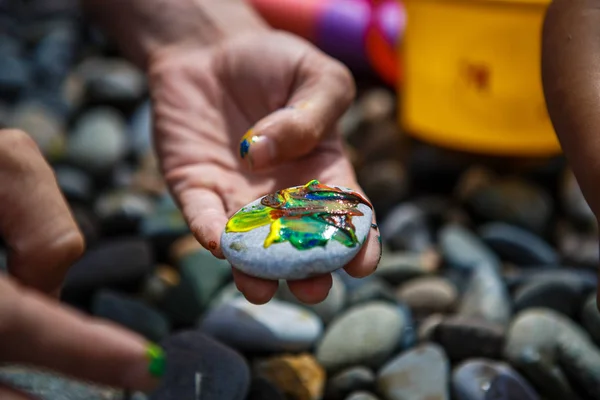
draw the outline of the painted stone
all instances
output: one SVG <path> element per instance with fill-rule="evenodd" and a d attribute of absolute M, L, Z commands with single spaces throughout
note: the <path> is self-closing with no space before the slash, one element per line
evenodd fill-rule
<path fill-rule="evenodd" d="M 358 193 L 353 191 L 323 184 L 313 179 L 305 185 L 285 189 L 265 196 L 247 205 L 231 217 L 221 238 L 221 245 L 224 255 L 232 265 L 249 275 L 265 279 L 281 279 L 298 280 L 334 271 L 344 266 L 355 257 L 360 250 L 371 228 L 373 210 L 368 200 Z"/>

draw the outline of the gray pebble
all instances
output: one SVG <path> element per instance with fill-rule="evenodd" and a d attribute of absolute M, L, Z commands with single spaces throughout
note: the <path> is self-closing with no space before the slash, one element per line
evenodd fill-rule
<path fill-rule="evenodd" d="M 202 331 L 222 342 L 242 351 L 270 352 L 303 351 L 310 349 L 321 336 L 323 328 L 322 322 L 310 311 L 295 305 L 273 300 L 266 304 L 258 306 L 250 303 L 244 298 L 234 298 L 228 302 L 208 312 L 200 323 Z"/>
<path fill-rule="evenodd" d="M 345 284 L 342 279 L 337 273 L 332 276 L 332 286 L 326 298 L 318 304 L 304 304 L 297 299 L 290 290 L 286 282 L 280 282 L 278 291 L 276 295 L 281 300 L 299 305 L 309 309 L 319 316 L 322 321 L 327 324 L 337 316 L 346 304 L 347 296 Z"/>
<path fill-rule="evenodd" d="M 384 301 L 393 304 L 398 303 L 392 286 L 386 282 L 375 277 L 369 277 L 363 280 L 363 284 L 352 289 L 348 295 L 347 306 L 353 306 L 373 301 Z"/>
<path fill-rule="evenodd" d="M 105 107 L 101 107 L 89 111 L 79 118 L 68 142 L 67 153 L 69 160 L 92 172 L 102 172 L 116 165 L 126 154 L 128 150 L 128 145 L 125 133 L 125 123 L 121 115 L 113 109 Z"/>
<path fill-rule="evenodd" d="M 454 396 L 459 400 L 539 400 L 539 396 L 527 381 L 520 374 L 507 364 L 503 362 L 499 362 L 487 359 L 474 359 L 465 362 L 457 366 L 452 375 L 452 384 Z"/>
<path fill-rule="evenodd" d="M 90 200 L 93 192 L 93 183 L 90 176 L 80 169 L 62 165 L 64 166 L 58 166 L 54 168 L 55 175 L 60 189 L 67 199 L 86 202 Z"/>
<path fill-rule="evenodd" d="M 400 346 L 404 329 L 407 323 L 406 318 L 399 307 L 386 303 L 377 301 L 359 305 L 349 309 L 330 324 L 318 346 L 316 352 L 317 359 L 329 373 L 334 373 L 345 368 L 362 365 L 374 368 L 381 366 L 393 353 Z"/>
<path fill-rule="evenodd" d="M 398 284 L 414 278 L 429 275 L 435 272 L 440 265 L 441 259 L 438 253 L 431 249 L 423 252 L 393 252 L 384 250 L 377 268 L 373 274 L 373 276 L 381 278 L 393 284 Z"/>
<path fill-rule="evenodd" d="M 377 380 L 378 390 L 386 400 L 402 400 L 406 399 L 423 400 L 432 399 L 449 400 L 448 384 L 450 368 L 448 360 L 442 348 L 433 344 L 425 344 L 401 354 L 384 365 L 378 373 Z"/>
<path fill-rule="evenodd" d="M 558 365 L 562 368 L 568 378 L 576 391 L 584 396 L 594 399 L 600 398 L 600 350 L 590 342 L 583 340 L 575 340 L 567 334 L 563 333 L 558 337 L 557 356 Z"/>
<path fill-rule="evenodd" d="M 530 282 L 518 288 L 514 295 L 514 310 L 517 312 L 529 308 L 536 308 L 541 307 L 551 309 L 571 317 L 576 317 L 580 311 L 584 301 L 589 291 L 581 280 L 571 276 L 562 276 L 558 275 L 553 277 L 549 276 L 539 280 Z"/>
<path fill-rule="evenodd" d="M 596 342 L 596 343 L 600 343 L 600 313 L 598 310 L 597 305 L 596 294 L 592 293 L 589 297 L 585 303 L 581 312 L 581 318 L 582 324 L 586 329 L 587 331 Z"/>
<path fill-rule="evenodd" d="M 557 267 L 560 260 L 557 253 L 549 244 L 537 236 L 521 228 L 504 223 L 491 223 L 481 227 L 479 231 L 480 236 L 485 243 L 491 248 L 504 260 L 519 266 L 544 266 Z"/>
<path fill-rule="evenodd" d="M 352 221 L 356 229 L 356 237 L 359 243 L 353 247 L 348 247 L 335 240 L 331 240 L 323 246 L 318 246 L 303 250 L 297 250 L 288 240 L 265 247 L 265 242 L 271 229 L 270 222 L 247 232 L 223 232 L 221 239 L 221 247 L 225 256 L 235 267 L 249 275 L 261 278 L 274 280 L 283 279 L 297 280 L 332 272 L 343 267 L 356 256 L 360 249 L 371 228 L 372 216 L 372 208 L 360 202 L 356 208 L 364 215 L 352 217 Z M 265 209 L 261 202 L 262 198 L 254 201 L 242 208 L 238 213 L 257 207 L 256 209 Z"/>
<path fill-rule="evenodd" d="M 504 325 L 509 323 L 511 316 L 511 303 L 509 295 L 505 285 L 498 272 L 487 264 L 482 264 L 473 270 L 470 281 L 464 294 L 462 300 L 458 313 L 463 316 L 467 317 L 478 318 Z"/>
<path fill-rule="evenodd" d="M 418 207 L 410 203 L 402 203 L 390 211 L 381 225 L 381 238 L 394 250 L 405 250 L 419 252 L 429 249 L 432 245 L 433 241 L 433 237 L 429 227 L 426 214 Z"/>
<path fill-rule="evenodd" d="M 60 159 L 64 154 L 66 139 L 64 128 L 64 122 L 61 117 L 52 112 L 51 110 L 38 102 L 29 101 L 20 103 L 16 106 L 10 119 L 9 124 L 12 128 L 20 129 L 27 133 L 36 143 L 44 155 L 50 160 Z"/>
<path fill-rule="evenodd" d="M 86 59 L 76 70 L 83 80 L 86 90 L 88 98 L 92 101 L 107 104 L 111 104 L 132 103 L 139 100 L 144 94 L 146 90 L 146 80 L 144 74 L 140 70 L 130 63 L 125 60 L 117 58 L 103 58 L 94 57 Z"/>
<path fill-rule="evenodd" d="M 499 258 L 473 233 L 460 225 L 450 224 L 439 230 L 439 242 L 444 260 L 451 266 L 456 268 L 469 270 L 482 265 L 487 265 L 499 271 L 501 264 Z"/>
<path fill-rule="evenodd" d="M 361 366 L 357 366 L 342 371 L 334 375 L 328 380 L 325 392 L 325 398 L 332 400 L 342 400 L 347 397 L 350 393 L 357 391 L 372 390 L 375 385 L 375 375 L 371 369 Z"/>
<path fill-rule="evenodd" d="M 3 367 L 0 371 L 0 381 L 31 395 L 40 400 L 122 400 L 122 391 L 109 388 L 100 387 L 84 383 L 53 374 L 31 370 L 26 368 L 18 367 Z"/>
<path fill-rule="evenodd" d="M 360 391 L 352 393 L 344 400 L 378 400 L 378 398 L 373 394 L 369 392 L 363 391 Z"/>

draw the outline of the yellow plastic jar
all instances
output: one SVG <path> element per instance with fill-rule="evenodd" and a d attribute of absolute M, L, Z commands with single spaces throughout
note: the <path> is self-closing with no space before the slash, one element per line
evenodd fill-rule
<path fill-rule="evenodd" d="M 550 0 L 403 0 L 407 13 L 408 23 L 401 48 L 405 77 L 399 88 L 401 94 L 400 111 L 401 124 L 408 133 L 418 139 L 443 147 L 475 153 L 504 156 L 550 156 L 559 154 L 561 150 L 547 113 L 541 82 L 541 35 L 544 16 Z"/>

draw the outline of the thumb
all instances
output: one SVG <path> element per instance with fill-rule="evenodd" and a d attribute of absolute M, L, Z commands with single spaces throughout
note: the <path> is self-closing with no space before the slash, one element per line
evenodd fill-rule
<path fill-rule="evenodd" d="M 327 136 L 334 132 L 337 122 L 352 102 L 356 92 L 354 80 L 346 67 L 318 51 L 314 50 L 304 57 L 298 66 L 288 103 L 285 107 L 270 114 L 261 120 L 244 135 L 240 142 L 240 157 L 248 162 L 249 167 L 253 170 L 260 170 L 276 166 L 281 163 L 299 158 L 308 154 Z"/>

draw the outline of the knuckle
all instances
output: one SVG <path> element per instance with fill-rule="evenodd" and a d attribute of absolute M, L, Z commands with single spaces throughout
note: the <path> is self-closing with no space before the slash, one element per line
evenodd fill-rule
<path fill-rule="evenodd" d="M 36 142 L 25 132 L 21 130 L 17 129 L 6 129 L 0 131 L 0 147 L 7 149 L 14 150 L 22 148 L 31 149 L 38 149 Z"/>

